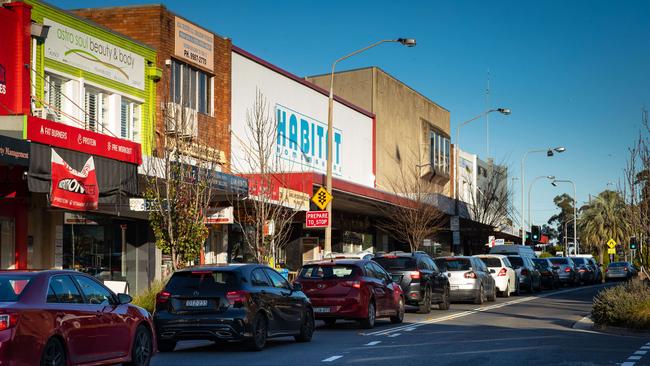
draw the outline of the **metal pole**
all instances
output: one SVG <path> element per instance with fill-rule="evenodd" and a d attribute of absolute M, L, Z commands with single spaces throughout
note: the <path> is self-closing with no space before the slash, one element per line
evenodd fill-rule
<path fill-rule="evenodd" d="M 579 253 L 579 246 L 577 240 L 577 201 L 576 186 L 575 184 L 572 180 L 571 183 L 573 185 L 574 195 L 574 220 L 573 218 L 574 224 L 574 243 L 576 254 L 577 256 Z"/>
<path fill-rule="evenodd" d="M 525 245 L 526 230 L 525 217 L 524 219 L 525 209 L 525 198 L 524 194 L 525 190 L 525 185 L 524 181 L 525 177 L 524 173 L 525 165 L 525 160 L 529 152 L 526 152 L 523 156 L 521 162 L 520 171 L 521 177 L 520 175 L 521 185 L 521 236 L 522 240 L 521 241 L 521 245 Z"/>

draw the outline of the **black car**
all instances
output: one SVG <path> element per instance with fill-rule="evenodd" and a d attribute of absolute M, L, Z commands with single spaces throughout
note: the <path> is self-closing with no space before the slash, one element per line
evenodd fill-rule
<path fill-rule="evenodd" d="M 560 267 L 553 265 L 549 259 L 545 258 L 534 258 L 532 259 L 541 275 L 541 284 L 543 288 L 550 289 L 555 289 L 559 288 L 560 284 L 560 280 L 558 272 Z"/>
<path fill-rule="evenodd" d="M 407 304 L 419 306 L 419 312 L 426 314 L 430 312 L 431 304 L 435 302 L 440 310 L 448 310 L 450 307 L 450 286 L 448 277 L 443 274 L 438 268 L 430 256 L 423 252 L 408 253 L 402 252 L 393 252 L 372 258 L 387 271 L 391 274 L 393 281 L 399 284 L 403 291 Z"/>
<path fill-rule="evenodd" d="M 587 258 L 581 257 L 570 257 L 574 263 L 576 267 L 576 271 L 578 272 L 581 284 L 590 284 L 594 283 L 595 279 L 595 275 L 594 269 L 590 266 L 590 262 L 588 262 Z"/>
<path fill-rule="evenodd" d="M 300 284 L 290 285 L 286 279 L 270 267 L 257 264 L 198 267 L 184 269 L 174 273 L 163 290 L 157 295 L 155 312 L 153 316 L 158 340 L 158 349 L 162 352 L 173 351 L 178 340 L 243 340 L 251 350 L 261 350 L 265 346 L 267 338 L 293 335 L 298 342 L 307 342 L 311 340 L 314 329 L 314 314 L 310 301 L 301 290 Z"/>
<path fill-rule="evenodd" d="M 530 257 L 526 256 L 522 256 L 508 255 L 508 259 L 518 275 L 520 288 L 532 293 L 541 290 L 541 274 Z"/>

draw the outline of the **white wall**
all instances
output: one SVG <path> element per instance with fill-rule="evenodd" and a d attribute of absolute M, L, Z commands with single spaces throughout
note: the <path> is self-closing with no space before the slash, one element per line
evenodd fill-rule
<path fill-rule="evenodd" d="M 257 89 L 263 94 L 267 101 L 273 118 L 280 116 L 279 126 L 284 126 L 285 133 L 279 144 L 275 144 L 277 157 L 281 157 L 279 171 L 326 173 L 326 144 L 328 97 L 309 87 L 233 51 L 232 56 L 232 98 L 231 147 L 233 172 L 252 172 L 245 157 L 250 148 L 250 132 L 246 125 L 247 111 L 253 107 Z M 333 125 L 335 138 L 334 143 L 333 173 L 334 177 L 370 187 L 374 186 L 372 159 L 373 139 L 372 140 L 373 118 L 335 101 Z"/>

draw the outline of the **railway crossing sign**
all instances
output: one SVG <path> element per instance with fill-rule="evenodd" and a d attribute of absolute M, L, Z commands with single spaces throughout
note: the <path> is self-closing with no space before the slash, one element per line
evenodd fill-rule
<path fill-rule="evenodd" d="M 325 210 L 328 204 L 332 201 L 333 197 L 324 187 L 320 187 L 317 191 L 312 197 L 311 199 L 313 203 L 317 205 L 321 210 Z"/>

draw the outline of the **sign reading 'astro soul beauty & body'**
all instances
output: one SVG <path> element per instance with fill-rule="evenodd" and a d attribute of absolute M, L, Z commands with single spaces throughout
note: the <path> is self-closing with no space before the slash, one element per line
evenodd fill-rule
<path fill-rule="evenodd" d="M 54 60 L 58 61 L 141 90 L 144 90 L 145 61 L 143 57 L 111 43 L 48 19 L 44 19 L 44 24 L 50 27 L 49 34 L 45 41 L 45 57 Z"/>

